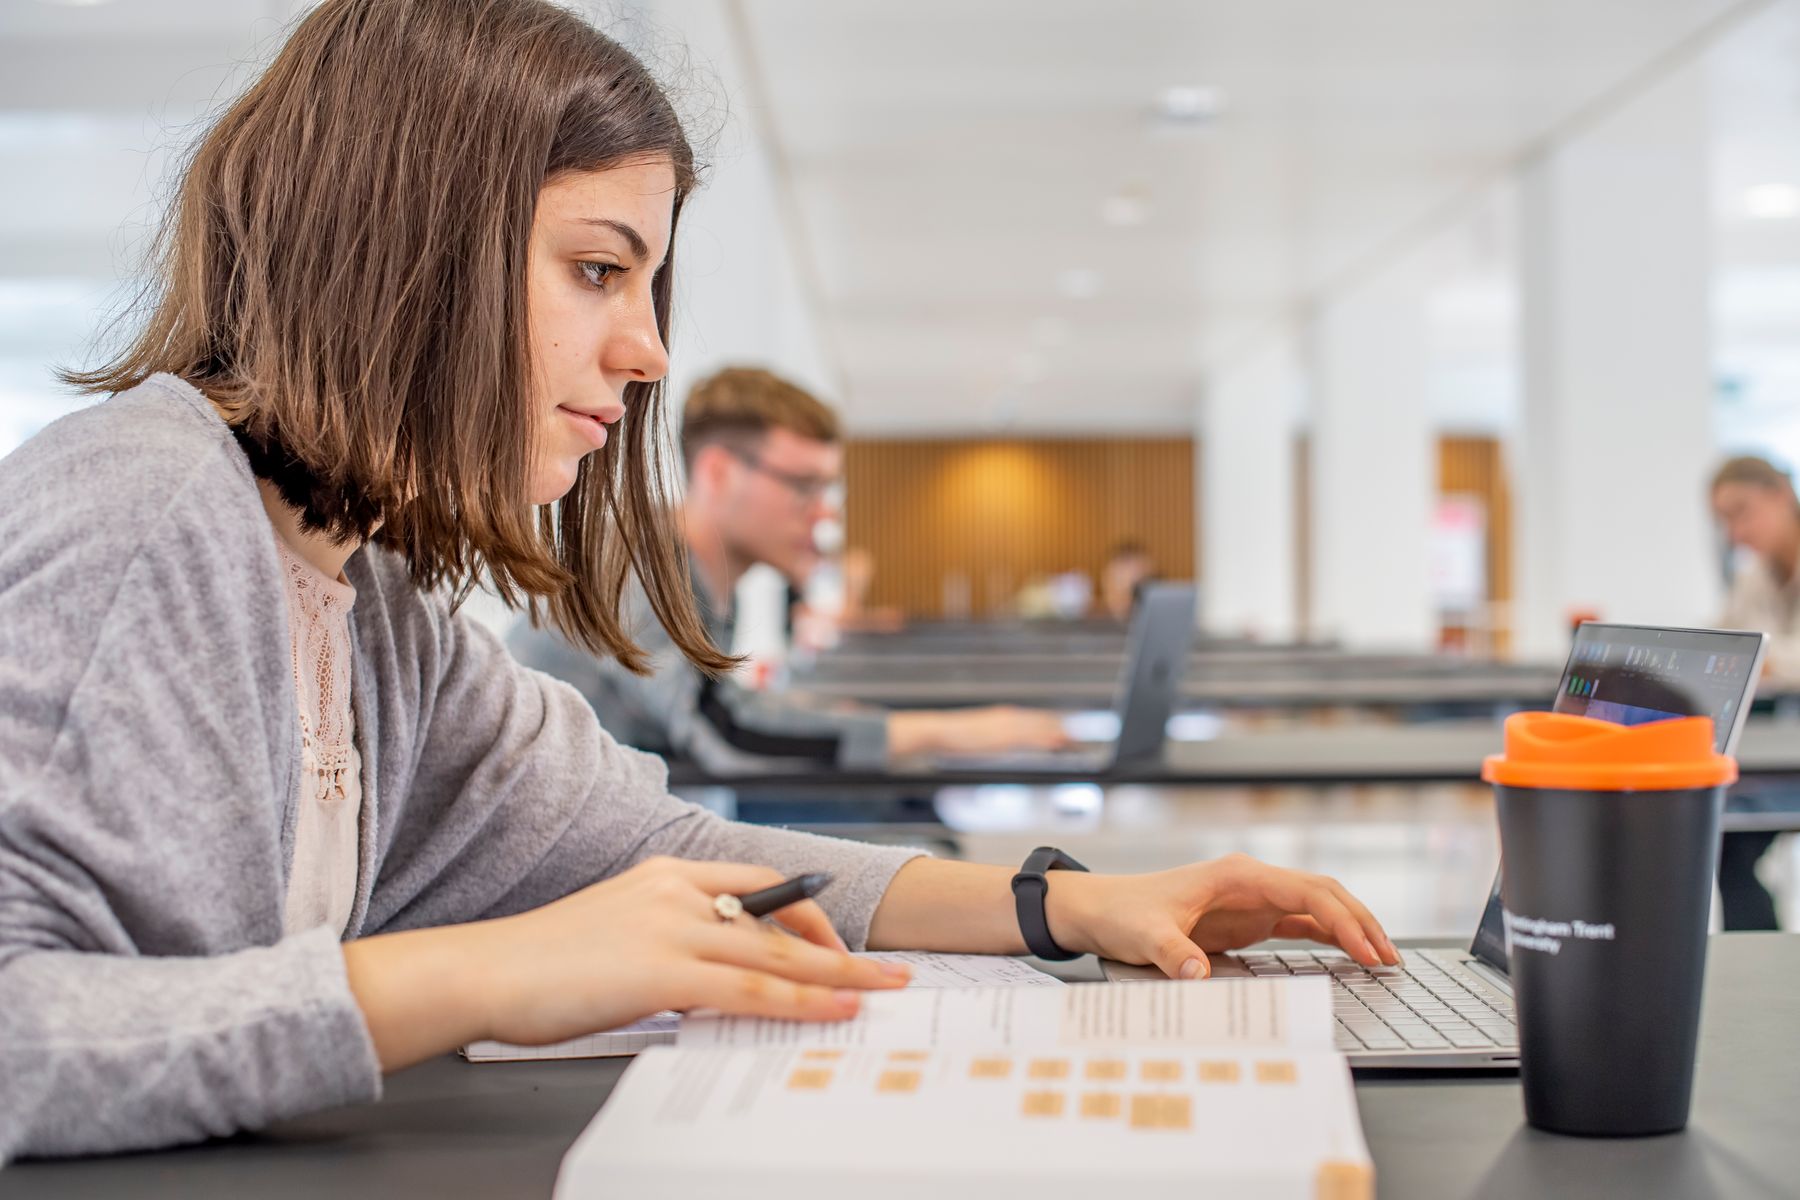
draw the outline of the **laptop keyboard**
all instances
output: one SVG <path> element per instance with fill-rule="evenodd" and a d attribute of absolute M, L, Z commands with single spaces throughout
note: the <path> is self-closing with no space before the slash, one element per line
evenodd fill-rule
<path fill-rule="evenodd" d="M 1364 967 L 1337 951 L 1288 951 L 1240 952 L 1235 955 L 1256 977 L 1317 975 L 1331 977 L 1336 1047 L 1341 1051 L 1470 1050 L 1517 1050 L 1518 1042 L 1512 999 L 1465 966 L 1456 952 L 1430 950 L 1408 952 L 1406 967 Z"/>

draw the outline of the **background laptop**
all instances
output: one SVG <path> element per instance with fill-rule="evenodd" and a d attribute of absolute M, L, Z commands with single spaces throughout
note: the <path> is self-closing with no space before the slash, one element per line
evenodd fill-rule
<path fill-rule="evenodd" d="M 1196 589 L 1192 583 L 1149 583 L 1141 588 L 1127 637 L 1126 653 L 1115 701 L 1120 733 L 1114 743 L 1055 751 L 1023 751 L 1001 754 L 935 756 L 931 761 L 934 769 L 984 771 L 1052 772 L 1062 775 L 1076 770 L 1103 773 L 1118 766 L 1161 759 L 1166 736 L 1166 728 L 1175 705 L 1195 633 Z"/>
<path fill-rule="evenodd" d="M 1214 978 L 1237 976 L 1320 975 L 1332 979 L 1337 1044 L 1355 1067 L 1448 1068 L 1513 1068 L 1519 1062 L 1498 874 L 1468 951 L 1401 945 L 1405 967 L 1365 969 L 1336 950 L 1241 951 L 1213 958 Z M 1579 627 L 1553 709 L 1631 725 L 1680 716 L 1705 715 L 1714 719 L 1717 749 L 1727 754 L 1735 750 L 1761 669 L 1768 641 L 1763 634 L 1587 623 Z M 1160 970 L 1105 961 L 1102 965 L 1108 979 L 1162 979 Z"/>

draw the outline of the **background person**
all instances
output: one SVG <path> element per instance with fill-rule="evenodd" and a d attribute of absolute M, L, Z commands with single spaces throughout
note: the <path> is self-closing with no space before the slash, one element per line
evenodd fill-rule
<path fill-rule="evenodd" d="M 761 759 L 808 759 L 846 766 L 877 766 L 893 758 L 932 752 L 980 752 L 1064 746 L 1070 739 L 1055 713 L 1001 706 L 942 711 L 840 711 L 745 687 L 729 677 L 715 679 L 693 665 L 657 625 L 640 586 L 627 590 L 625 617 L 651 655 L 651 673 L 637 675 L 616 660 L 583 651 L 553 629 L 518 626 L 507 642 L 520 661 L 575 685 L 615 738 L 640 749 L 719 770 Z M 821 559 L 814 541 L 814 526 L 834 513 L 831 494 L 841 481 L 843 453 L 837 414 L 811 394 L 763 369 L 738 367 L 723 370 L 694 386 L 683 411 L 680 438 L 688 482 L 680 514 L 698 605 L 713 645 L 730 648 L 735 632 L 732 599 L 737 582 L 752 565 L 768 563 L 790 581 L 804 580 Z"/>
<path fill-rule="evenodd" d="M 1725 608 L 1718 622 L 1722 627 L 1759 631 L 1771 635 L 1764 670 L 1765 680 L 1790 688 L 1800 687 L 1800 503 L 1789 474 L 1763 458 L 1745 455 L 1727 460 L 1715 473 L 1709 493 L 1713 512 L 1731 546 L 1738 550 Z M 1722 836 L 1720 886 L 1725 929 L 1768 930 L 1780 928 L 1773 898 L 1757 876 L 1756 866 L 1778 834 L 1771 832 L 1729 832 Z M 1740 787 L 1733 796 L 1739 806 L 1775 799 Z"/>
<path fill-rule="evenodd" d="M 1154 580 L 1156 576 L 1155 563 L 1146 547 L 1136 542 L 1126 541 L 1117 544 L 1109 552 L 1100 574 L 1098 605 L 1101 614 L 1121 622 L 1129 620 L 1135 605 L 1138 591 L 1144 583 Z"/>
<path fill-rule="evenodd" d="M 168 221 L 165 259 L 142 333 L 113 363 L 70 378 L 111 398 L 64 417 L 0 462 L 0 1158 L 113 1151 L 194 1141 L 380 1095 L 382 1075 L 480 1038 L 542 1044 L 692 1006 L 819 1020 L 851 1016 L 864 988 L 900 986 L 906 975 L 846 954 L 854 946 L 1021 953 L 1007 867 L 940 862 L 910 852 L 726 822 L 667 795 L 661 763 L 614 743 L 574 691 L 518 665 L 445 594 L 485 572 L 511 598 L 530 598 L 590 652 L 641 662 L 615 601 L 635 569 L 661 624 L 701 669 L 725 664 L 692 611 L 680 543 L 664 519 L 655 450 L 677 218 L 695 177 L 690 147 L 666 98 L 635 59 L 570 12 L 539 0 L 325 0 L 196 147 Z M 1213 951 L 1274 935 L 1334 939 L 1366 963 L 1395 958 L 1375 919 L 1333 881 L 1232 858 L 1148 875 L 1056 879 L 1045 903 L 1051 934 L 1065 947 L 1198 975 Z M 834 873 L 831 889 L 782 913 L 803 941 L 720 916 L 712 900 L 807 870 Z"/>

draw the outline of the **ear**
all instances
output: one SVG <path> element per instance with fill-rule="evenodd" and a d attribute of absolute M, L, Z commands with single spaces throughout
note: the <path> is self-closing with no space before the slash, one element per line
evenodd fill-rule
<path fill-rule="evenodd" d="M 716 493 L 723 489 L 735 461 L 729 451 L 722 445 L 716 442 L 702 446 L 696 453 L 688 472 L 690 491 Z"/>

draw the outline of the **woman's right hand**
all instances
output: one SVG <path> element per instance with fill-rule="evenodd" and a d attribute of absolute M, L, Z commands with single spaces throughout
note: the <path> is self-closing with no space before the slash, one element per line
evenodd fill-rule
<path fill-rule="evenodd" d="M 396 1069 L 481 1037 L 527 1045 L 550 1043 L 629 1023 L 663 1009 L 713 1008 L 730 1013 L 810 1020 L 840 1020 L 856 1015 L 862 990 L 903 987 L 910 976 L 905 967 L 852 957 L 817 904 L 805 900 L 773 915 L 797 937 L 747 917 L 721 922 L 712 905 L 718 893 L 746 893 L 782 882 L 779 873 L 760 866 L 655 858 L 536 910 L 475 924 L 372 937 L 344 947 L 351 987 L 364 1013 L 384 1069 Z"/>

